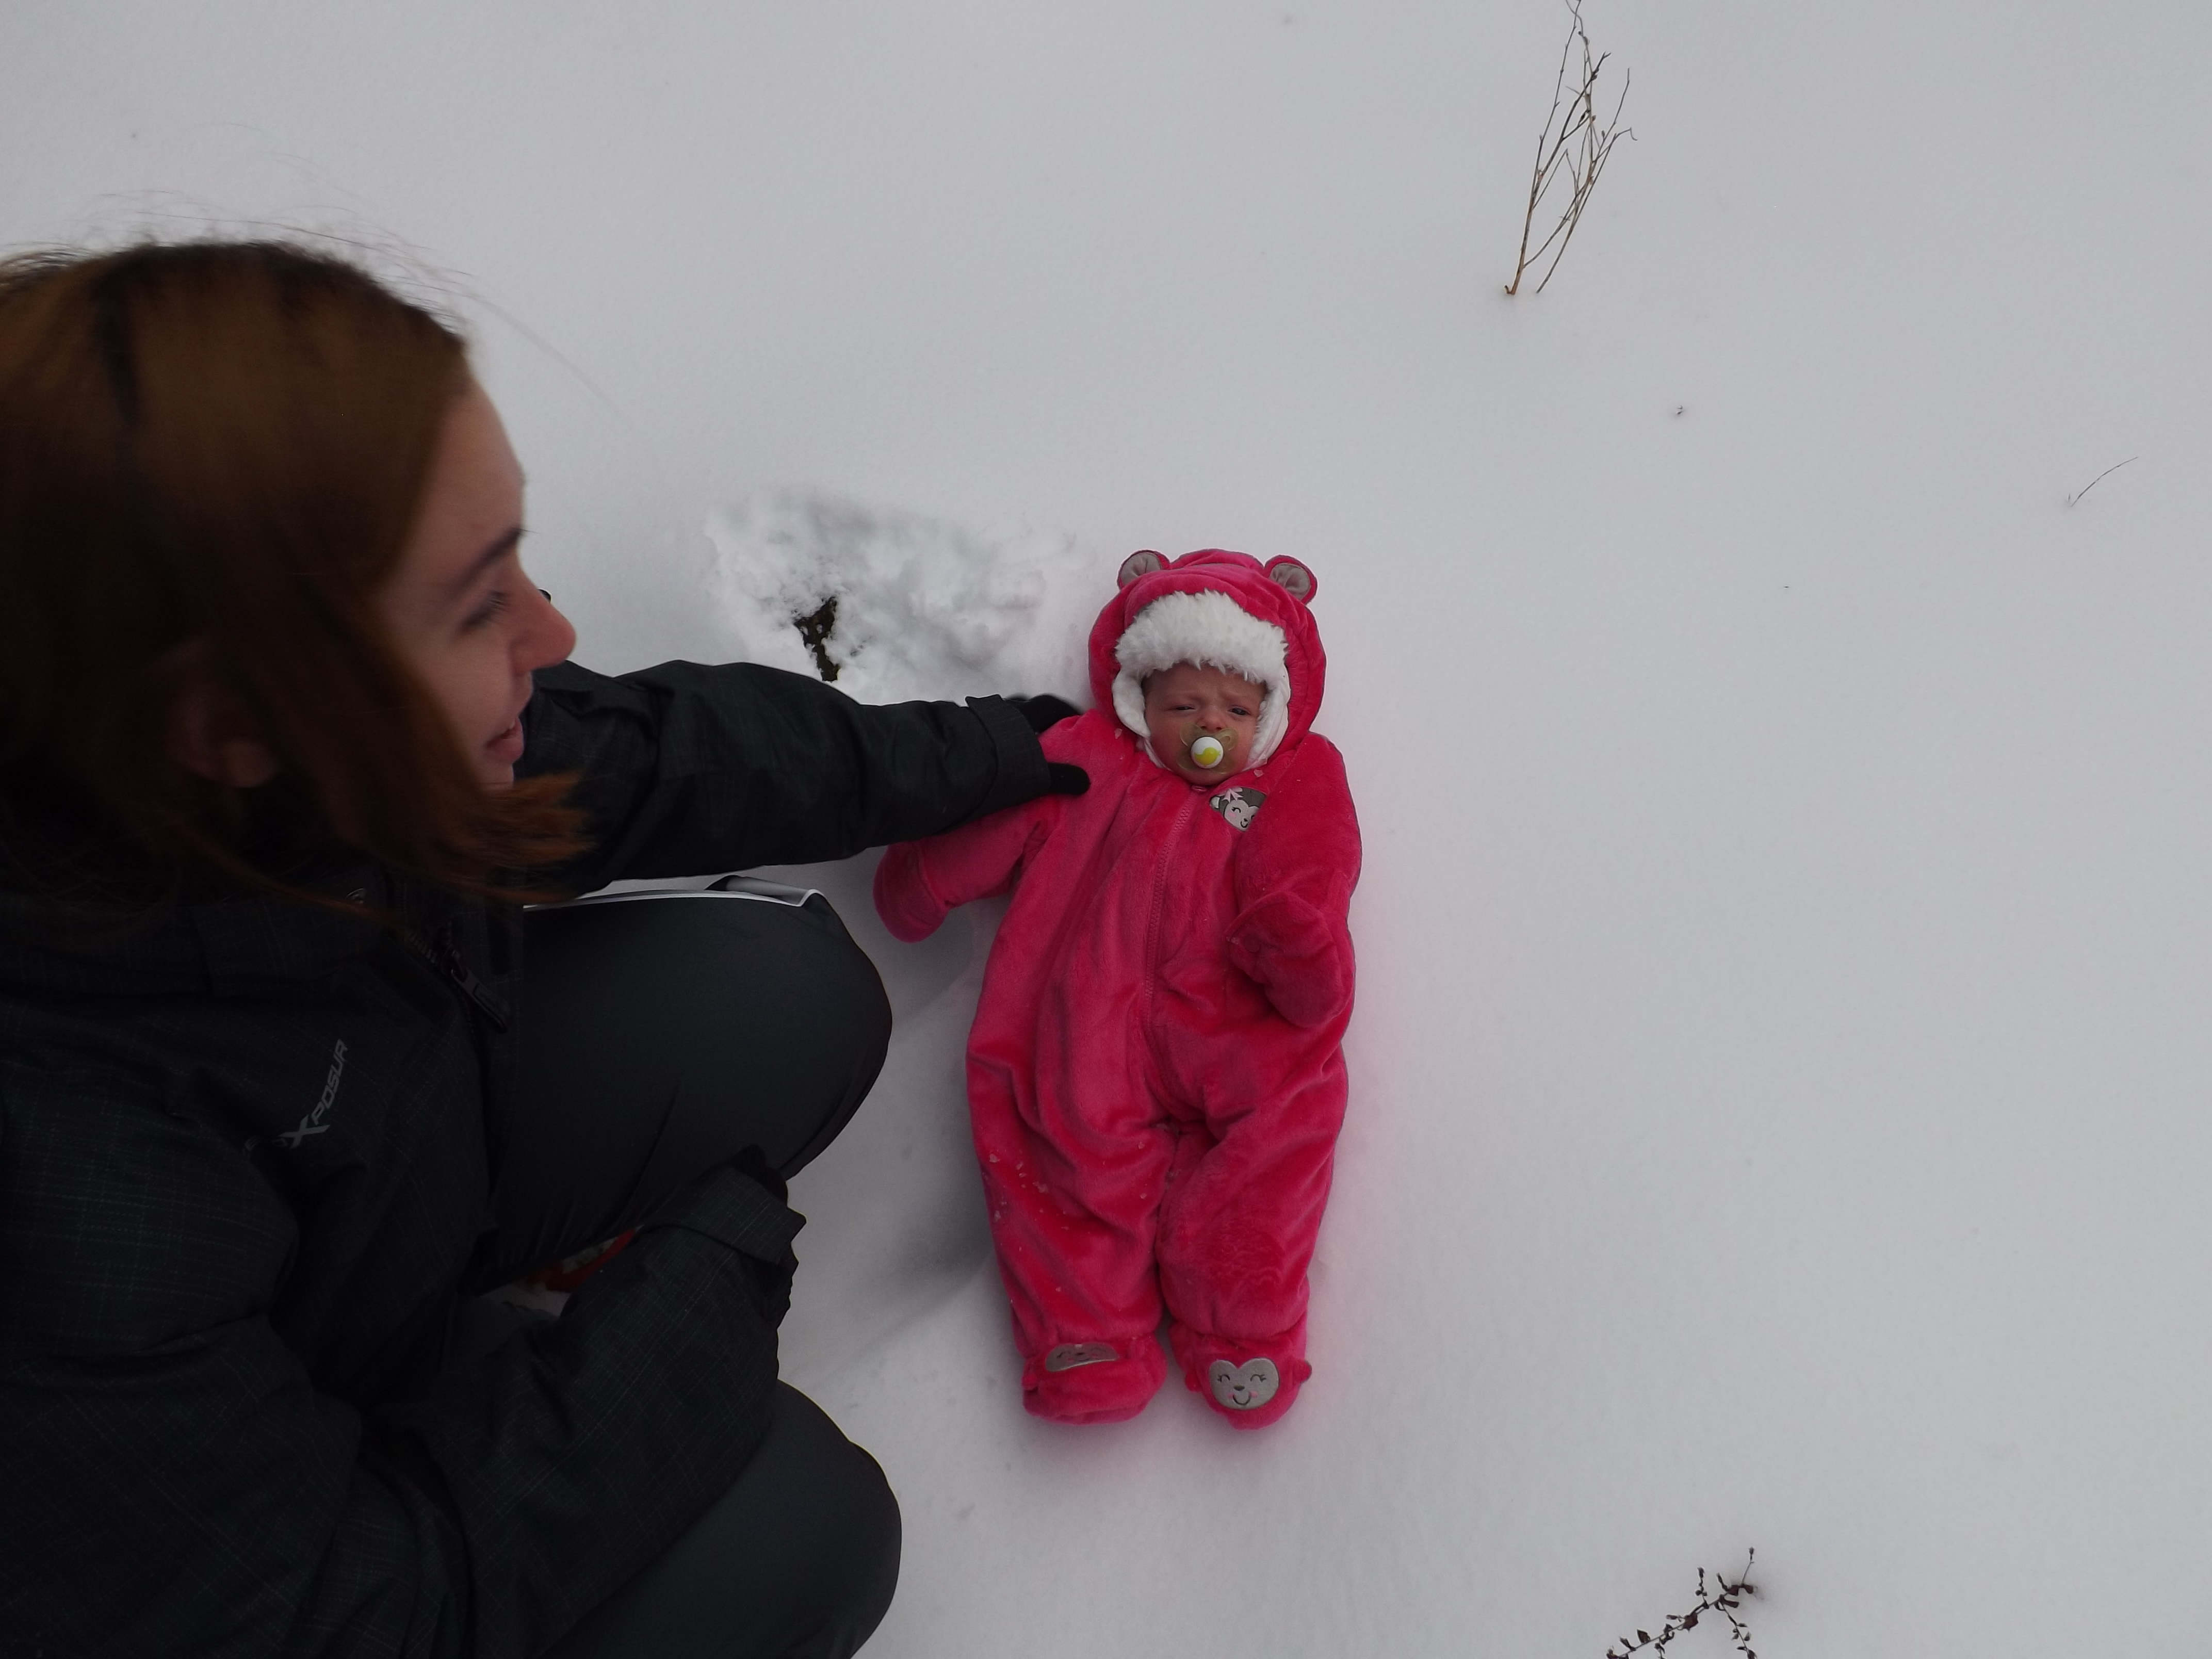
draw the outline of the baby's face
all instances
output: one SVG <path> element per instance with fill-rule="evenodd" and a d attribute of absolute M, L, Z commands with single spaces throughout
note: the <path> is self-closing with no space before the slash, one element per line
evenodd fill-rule
<path fill-rule="evenodd" d="M 1146 726 L 1153 753 L 1165 765 L 1191 782 L 1203 784 L 1225 780 L 1246 767 L 1262 701 L 1262 688 L 1221 669 L 1184 663 L 1156 673 L 1144 680 Z M 1213 765 L 1202 765 L 1191 751 L 1194 744 L 1208 736 L 1218 740 L 1223 751 Z"/>

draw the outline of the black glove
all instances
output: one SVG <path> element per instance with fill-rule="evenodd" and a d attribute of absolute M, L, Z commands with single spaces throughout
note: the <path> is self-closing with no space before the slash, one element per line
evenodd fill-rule
<path fill-rule="evenodd" d="M 778 1326 L 788 1310 L 796 1259 L 787 1252 L 781 1261 L 770 1263 L 748 1255 L 740 1256 L 754 1285 L 757 1307 L 770 1327 Z M 788 1203 L 787 1185 L 780 1172 L 769 1164 L 761 1146 L 750 1144 L 728 1160 L 730 1165 L 760 1186 L 780 1204 Z"/>
<path fill-rule="evenodd" d="M 788 1203 L 788 1187 L 781 1174 L 768 1163 L 763 1149 L 757 1145 L 749 1145 L 729 1160 L 732 1167 L 755 1182 L 779 1203 Z"/>
<path fill-rule="evenodd" d="M 1048 693 L 1031 696 L 1012 696 L 1006 699 L 1020 713 L 1032 731 L 1040 736 L 1060 721 L 1079 716 L 1080 711 L 1061 698 Z M 1091 782 L 1085 769 L 1071 763 L 1048 762 L 1047 768 L 1048 778 L 1048 793 L 1078 795 L 1086 793 Z"/>
<path fill-rule="evenodd" d="M 1062 720 L 1075 717 L 1081 712 L 1060 697 L 1047 694 L 1030 696 L 1014 696 L 1006 698 L 1022 715 L 1033 731 L 1040 734 Z M 1077 790 L 1057 793 L 1081 793 Z"/>

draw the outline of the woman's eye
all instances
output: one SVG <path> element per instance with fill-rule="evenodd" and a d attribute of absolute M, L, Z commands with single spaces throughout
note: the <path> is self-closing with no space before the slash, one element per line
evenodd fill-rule
<path fill-rule="evenodd" d="M 472 632 L 489 624 L 507 606 L 508 601 L 504 590 L 494 589 L 479 605 L 463 620 L 462 628 L 464 632 Z"/>

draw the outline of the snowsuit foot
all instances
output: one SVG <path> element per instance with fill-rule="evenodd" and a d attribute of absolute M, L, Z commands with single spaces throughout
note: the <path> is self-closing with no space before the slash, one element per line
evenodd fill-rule
<path fill-rule="evenodd" d="M 1249 1431 L 1270 1425 L 1287 1413 L 1313 1369 L 1304 1357 L 1305 1329 L 1303 1318 L 1295 1328 L 1276 1337 L 1242 1342 L 1193 1330 L 1177 1322 L 1170 1327 L 1170 1343 L 1183 1369 L 1185 1382 L 1235 1428 Z"/>
<path fill-rule="evenodd" d="M 1049 1420 L 1070 1424 L 1093 1424 L 1125 1420 L 1139 1413 L 1165 1380 L 1165 1361 L 1156 1335 L 1149 1332 L 1111 1340 L 1062 1343 L 1026 1361 L 1023 1375 L 1024 1404 L 1030 1413 Z"/>

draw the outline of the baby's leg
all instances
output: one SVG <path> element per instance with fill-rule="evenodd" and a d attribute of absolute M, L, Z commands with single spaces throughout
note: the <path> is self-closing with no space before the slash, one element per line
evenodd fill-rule
<path fill-rule="evenodd" d="M 1113 1052 L 1079 1057 L 1056 1054 L 1033 1070 L 996 1063 L 988 1045 L 979 1045 L 969 1060 L 971 1117 L 993 1235 L 1024 1365 L 1024 1404 L 1032 1414 L 1070 1424 L 1114 1421 L 1136 1415 L 1164 1382 L 1166 1366 L 1156 1334 L 1163 1312 L 1153 1257 L 1156 1222 L 1170 1157 L 1170 1137 L 1133 1054 L 1117 1044 Z"/>
<path fill-rule="evenodd" d="M 1163 1293 L 1171 1317 L 1170 1338 L 1188 1382 L 1237 1428 L 1263 1427 L 1286 1413 L 1311 1370 L 1304 1357 L 1307 1273 L 1329 1188 L 1334 1146 L 1345 1108 L 1345 1078 L 1340 1053 L 1333 1045 L 1267 1100 L 1217 1106 L 1186 1133 L 1164 1209 L 1157 1249 Z"/>

